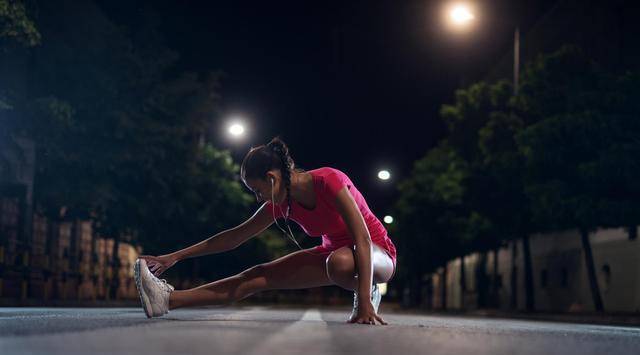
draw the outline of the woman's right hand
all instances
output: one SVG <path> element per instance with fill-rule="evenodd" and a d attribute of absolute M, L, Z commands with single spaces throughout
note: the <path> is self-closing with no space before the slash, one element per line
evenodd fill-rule
<path fill-rule="evenodd" d="M 160 275 L 169 268 L 173 266 L 178 260 L 169 254 L 165 255 L 158 256 L 142 255 L 138 257 L 145 260 L 149 269 L 156 277 Z"/>

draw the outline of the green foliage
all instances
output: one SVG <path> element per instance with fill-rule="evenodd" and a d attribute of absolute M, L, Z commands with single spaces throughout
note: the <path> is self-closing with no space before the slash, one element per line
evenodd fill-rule
<path fill-rule="evenodd" d="M 31 47 L 39 44 L 41 40 L 41 36 L 32 20 L 28 17 L 25 5 L 21 0 L 0 0 L 0 44 L 9 43 L 13 42 L 23 46 Z"/>
<path fill-rule="evenodd" d="M 637 200 L 639 188 L 632 177 L 638 173 L 636 158 L 638 151 L 638 75 L 628 74 L 618 80 L 604 73 L 576 47 L 567 46 L 552 54 L 540 56 L 525 68 L 519 97 L 513 97 L 509 83 L 503 81 L 493 84 L 481 82 L 456 91 L 454 104 L 442 106 L 441 115 L 448 128 L 445 151 L 442 145 L 428 152 L 425 158 L 417 163 L 411 177 L 401 185 L 401 196 L 397 205 L 399 217 L 396 227 L 401 238 L 421 230 L 434 230 L 428 244 L 407 243 L 406 248 L 418 246 L 432 258 L 445 261 L 458 255 L 462 250 L 448 250 L 440 248 L 443 240 L 458 240 L 451 248 L 472 247 L 477 250 L 496 247 L 503 241 L 533 233 L 564 228 L 633 225 L 639 221 L 632 202 Z M 444 167 L 464 166 L 464 179 Z M 460 160 L 453 164 L 449 154 L 454 154 Z M 437 251 L 428 249 L 438 244 Z"/>
<path fill-rule="evenodd" d="M 448 127 L 448 134 L 447 139 L 467 161 L 474 161 L 478 155 L 478 134 L 481 128 L 485 126 L 490 117 L 491 112 L 498 111 L 506 111 L 509 103 L 511 90 L 511 85 L 505 81 L 501 81 L 493 85 L 483 82 L 476 83 L 465 89 L 460 89 L 456 91 L 455 100 L 455 105 L 443 105 L 440 112 L 441 117 Z"/>
<path fill-rule="evenodd" d="M 468 166 L 447 143 L 443 141 L 441 145 L 431 150 L 426 156 L 415 163 L 411 177 L 399 185 L 400 197 L 395 206 L 396 223 L 391 231 L 394 235 L 397 246 L 402 251 L 397 262 L 411 267 L 399 268 L 400 278 L 406 278 L 415 272 L 419 275 L 435 267 L 457 253 L 466 243 L 465 225 L 461 223 L 458 214 L 463 202 L 465 181 L 468 176 Z"/>
<path fill-rule="evenodd" d="M 527 194 L 534 203 L 534 220 L 546 230 L 577 227 L 589 229 L 605 226 L 633 225 L 638 223 L 638 214 L 634 212 L 638 194 L 638 185 L 633 177 L 639 173 L 636 156 L 640 148 L 638 116 L 640 109 L 638 102 L 638 74 L 627 74 L 620 78 L 615 78 L 603 72 L 579 50 L 573 47 L 566 47 L 551 55 L 541 57 L 528 68 L 521 102 L 531 117 L 540 116 L 538 120 L 526 128 L 518 138 L 520 149 L 526 159 L 527 169 Z"/>
<path fill-rule="evenodd" d="M 545 55 L 540 55 L 532 62 L 527 65 L 523 73 L 520 94 L 516 99 L 516 106 L 523 115 L 527 125 L 535 123 L 558 114 L 595 109 L 603 103 L 600 89 L 605 78 L 595 63 L 587 57 L 583 51 L 574 46 L 565 46 L 556 52 Z"/>
<path fill-rule="evenodd" d="M 219 74 L 174 73 L 177 56 L 164 45 L 153 16 L 145 17 L 133 30 L 114 24 L 94 2 L 53 1 L 40 2 L 38 25 L 45 41 L 39 46 L 30 49 L 29 95 L 12 99 L 13 111 L 11 133 L 28 136 L 36 142 L 36 173 L 34 187 L 34 199 L 37 207 L 51 218 L 58 218 L 63 205 L 67 217 L 94 218 L 100 234 L 112 237 L 131 236 L 144 247 L 146 253 L 165 253 L 191 244 L 244 221 L 251 213 L 252 196 L 245 192 L 238 178 L 239 168 L 228 151 L 222 151 L 205 142 L 209 122 L 219 107 Z M 246 261 L 264 260 L 284 250 L 275 238 L 267 236 L 237 250 L 213 263 L 213 259 L 206 259 L 182 273 L 197 273 L 202 277 L 237 269 Z"/>

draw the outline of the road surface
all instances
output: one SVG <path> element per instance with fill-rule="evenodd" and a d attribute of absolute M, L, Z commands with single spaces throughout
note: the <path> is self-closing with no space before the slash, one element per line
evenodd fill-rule
<path fill-rule="evenodd" d="M 140 308 L 0 308 L 0 355 L 27 354 L 205 354 L 209 355 L 228 354 L 388 354 L 393 355 L 416 354 L 564 354 L 609 354 L 640 354 L 640 328 L 535 321 L 434 316 L 382 313 L 389 326 L 352 325 L 344 323 L 350 309 L 341 310 L 316 308 L 300 309 L 255 307 L 235 308 L 225 307 L 173 311 L 163 318 L 147 319 Z"/>

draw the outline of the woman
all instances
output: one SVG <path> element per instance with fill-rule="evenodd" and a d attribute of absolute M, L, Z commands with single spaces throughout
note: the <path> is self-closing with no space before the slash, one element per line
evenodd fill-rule
<path fill-rule="evenodd" d="M 295 169 L 287 147 L 278 137 L 268 144 L 250 149 L 242 163 L 241 177 L 245 185 L 256 195 L 258 202 L 266 201 L 251 218 L 234 228 L 226 230 L 190 247 L 162 256 L 141 256 L 134 266 L 137 286 L 145 312 L 148 317 L 160 316 L 175 308 L 229 303 L 263 290 L 308 288 L 335 284 L 354 292 L 354 308 L 348 322 L 368 324 L 387 324 L 376 312 L 381 299 L 377 284 L 389 281 L 395 272 L 396 250 L 381 222 L 373 215 L 362 196 L 346 175 L 339 170 L 327 167 L 306 171 Z M 237 275 L 191 289 L 179 291 L 156 277 L 178 261 L 188 258 L 231 250 L 266 229 L 275 221 L 281 230 L 277 218 L 283 218 L 288 229 L 288 218 L 297 222 L 309 236 L 322 236 L 322 245 L 297 251 L 273 261 L 253 267 Z"/>

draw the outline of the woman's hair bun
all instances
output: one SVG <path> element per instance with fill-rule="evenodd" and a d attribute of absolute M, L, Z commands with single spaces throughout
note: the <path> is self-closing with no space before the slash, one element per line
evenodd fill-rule
<path fill-rule="evenodd" d="M 274 151 L 274 152 L 283 153 L 288 156 L 288 148 L 284 142 L 279 138 L 281 137 L 275 137 L 266 145 Z"/>

